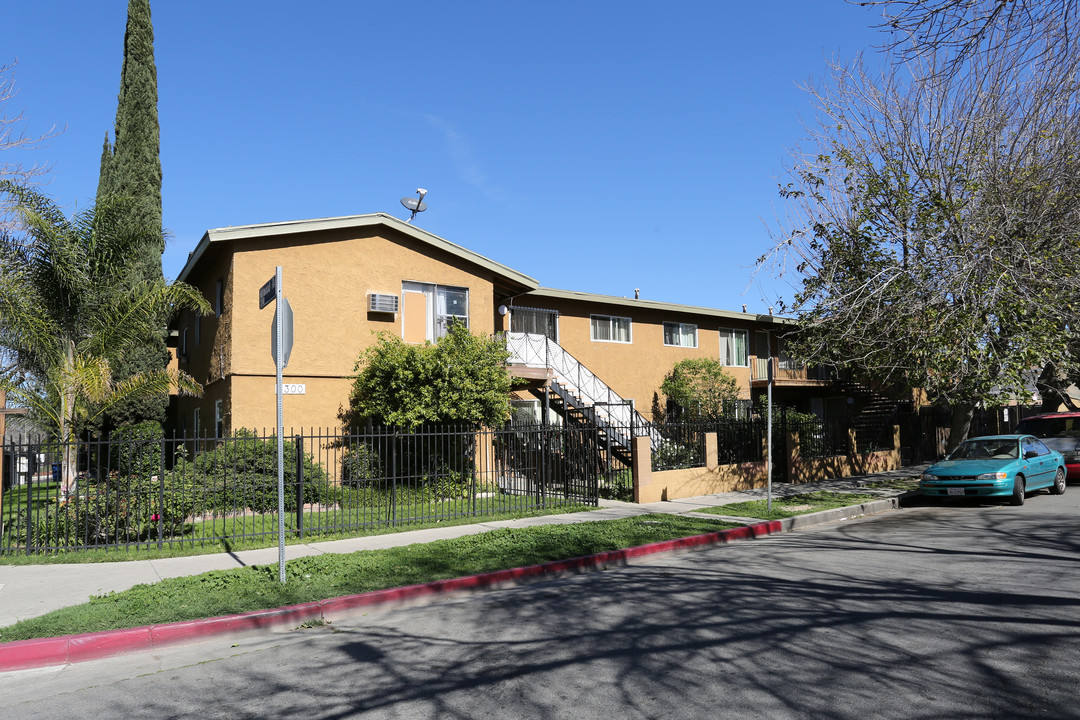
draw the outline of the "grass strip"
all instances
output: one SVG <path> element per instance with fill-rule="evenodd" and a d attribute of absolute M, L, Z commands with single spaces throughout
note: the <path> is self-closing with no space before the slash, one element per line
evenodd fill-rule
<path fill-rule="evenodd" d="M 343 554 L 310 556 L 286 562 L 287 583 L 279 584 L 277 563 L 165 580 L 91 598 L 87 603 L 62 609 L 0 629 L 0 642 L 134 627 L 210 617 L 276 607 L 559 560 L 722 530 L 738 525 L 717 520 L 667 515 L 649 515 L 615 520 L 497 530 L 469 536 L 400 547 Z"/>
<path fill-rule="evenodd" d="M 204 523 L 208 526 L 207 535 L 221 534 L 226 537 L 193 537 L 169 541 L 159 550 L 155 540 L 144 540 L 124 547 L 80 548 L 64 551 L 26 555 L 20 547 L 10 547 L 7 554 L 0 555 L 0 565 L 27 565 L 68 564 L 146 560 L 252 550 L 277 546 L 277 514 L 267 514 L 238 518 L 220 518 Z M 291 514 L 286 517 L 286 545 L 302 544 L 332 540 L 390 534 L 433 528 L 596 510 L 595 506 L 566 504 L 543 509 L 530 506 L 479 514 L 426 520 L 400 519 L 398 524 L 374 523 L 366 527 L 337 530 L 306 530 L 303 539 L 291 532 L 295 526 L 295 517 Z M 272 528 L 272 532 L 261 534 L 266 527 Z"/>
<path fill-rule="evenodd" d="M 777 520 L 820 511 L 860 504 L 871 500 L 882 499 L 881 496 L 861 493 L 850 493 L 823 491 L 773 498 L 771 513 L 767 508 L 767 501 L 763 499 L 730 504 L 701 509 L 699 512 L 728 516 L 772 520 Z"/>

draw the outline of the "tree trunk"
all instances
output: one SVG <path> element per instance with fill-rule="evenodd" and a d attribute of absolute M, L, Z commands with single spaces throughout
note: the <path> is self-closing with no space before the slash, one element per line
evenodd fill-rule
<path fill-rule="evenodd" d="M 970 403 L 954 403 L 952 406 L 952 419 L 946 452 L 950 452 L 968 437 L 975 406 Z"/>
<path fill-rule="evenodd" d="M 1056 412 L 1063 403 L 1069 408 L 1075 409 L 1067 390 L 1070 381 L 1064 372 L 1060 371 L 1054 363 L 1046 363 L 1035 383 L 1036 389 L 1039 393 L 1041 398 L 1041 412 Z"/>
<path fill-rule="evenodd" d="M 62 472 L 60 494 L 62 498 L 66 498 L 74 488 L 77 469 L 77 458 L 74 434 L 77 421 L 75 390 L 68 381 L 67 387 L 58 388 L 61 402 L 59 436 Z M 71 368 L 74 364 L 74 342 L 67 342 L 67 367 Z"/>

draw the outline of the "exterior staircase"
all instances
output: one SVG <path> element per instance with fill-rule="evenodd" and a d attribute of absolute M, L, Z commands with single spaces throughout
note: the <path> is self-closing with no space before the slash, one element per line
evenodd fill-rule
<path fill-rule="evenodd" d="M 853 418 L 852 427 L 858 432 L 878 430 L 887 427 L 891 437 L 891 422 L 895 417 L 898 410 L 898 404 L 895 399 L 891 399 L 860 382 L 849 380 L 840 380 L 837 385 L 845 394 L 858 396 L 864 399 L 864 404 L 859 414 Z"/>
<path fill-rule="evenodd" d="M 623 398 L 556 342 L 545 335 L 509 331 L 506 335 L 510 365 L 544 369 L 550 372 L 551 378 L 548 388 L 551 392 L 552 406 L 569 422 L 587 422 L 598 427 L 604 439 L 610 439 L 613 453 L 629 463 L 633 436 L 649 436 L 654 450 L 658 448 L 662 440 L 660 433 L 633 407 L 633 402 Z"/>

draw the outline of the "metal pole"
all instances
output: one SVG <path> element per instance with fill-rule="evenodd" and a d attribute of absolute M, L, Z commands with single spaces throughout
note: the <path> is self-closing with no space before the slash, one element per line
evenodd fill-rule
<path fill-rule="evenodd" d="M 771 347 L 768 360 L 767 401 L 767 507 L 767 512 L 771 513 L 772 499 L 772 476 L 773 466 L 772 439 L 772 428 L 773 406 L 772 398 L 773 392 L 773 383 L 774 379 Z"/>
<path fill-rule="evenodd" d="M 277 265 L 275 279 L 276 283 L 275 312 L 276 336 L 276 426 L 278 481 L 278 539 L 279 561 L 279 580 L 283 585 L 286 581 L 285 564 L 284 495 L 284 458 L 283 435 L 283 397 L 282 393 L 284 352 L 283 352 L 282 267 Z"/>
<path fill-rule="evenodd" d="M 297 494 L 296 501 L 296 529 L 301 540 L 304 536 L 304 444 L 302 435 L 295 435 L 294 442 L 296 449 L 296 490 Z"/>

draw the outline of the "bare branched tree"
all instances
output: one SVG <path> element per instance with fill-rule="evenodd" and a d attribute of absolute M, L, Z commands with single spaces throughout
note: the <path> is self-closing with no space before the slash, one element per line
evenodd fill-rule
<path fill-rule="evenodd" d="M 1054 64 L 1060 61 L 1067 62 L 1074 51 L 1077 40 L 1072 29 L 1080 13 L 1080 0 L 848 0 L 851 4 L 882 9 L 882 22 L 877 26 L 888 34 L 883 48 L 909 58 L 934 53 L 939 59 L 948 56 L 948 62 L 939 63 L 938 71 L 949 75 L 963 71 L 968 60 L 981 53 L 989 52 L 1013 58 L 1016 62 Z"/>
<path fill-rule="evenodd" d="M 59 132 L 54 126 L 40 135 L 28 134 L 23 126 L 23 115 L 21 111 L 13 111 L 11 106 L 16 95 L 14 72 L 17 61 L 4 65 L 0 65 L 0 154 L 0 181 L 8 180 L 26 186 L 48 171 L 46 166 L 39 164 L 28 165 L 11 157 L 10 151 L 36 148 Z M 0 231 L 11 227 L 12 222 L 5 206 L 0 206 Z"/>
<path fill-rule="evenodd" d="M 1015 63 L 1017 50 L 1003 46 L 970 56 L 965 75 L 942 79 L 941 68 L 954 59 L 952 53 L 928 53 L 873 73 L 863 64 L 833 65 L 828 80 L 809 89 L 820 118 L 809 130 L 810 150 L 795 154 L 789 183 L 780 188 L 789 209 L 774 233 L 775 246 L 761 261 L 763 266 L 797 273 L 800 288 L 793 306 L 805 324 L 797 350 L 805 359 L 842 365 L 885 380 L 925 390 L 930 397 L 954 406 L 953 445 L 966 435 L 974 407 L 981 402 L 992 403 L 1030 383 L 1032 369 L 1050 360 L 1065 368 L 1075 362 L 1065 346 L 1080 309 L 1080 177 L 1077 69 L 1075 57 L 1064 74 L 1060 59 L 1053 67 Z"/>

